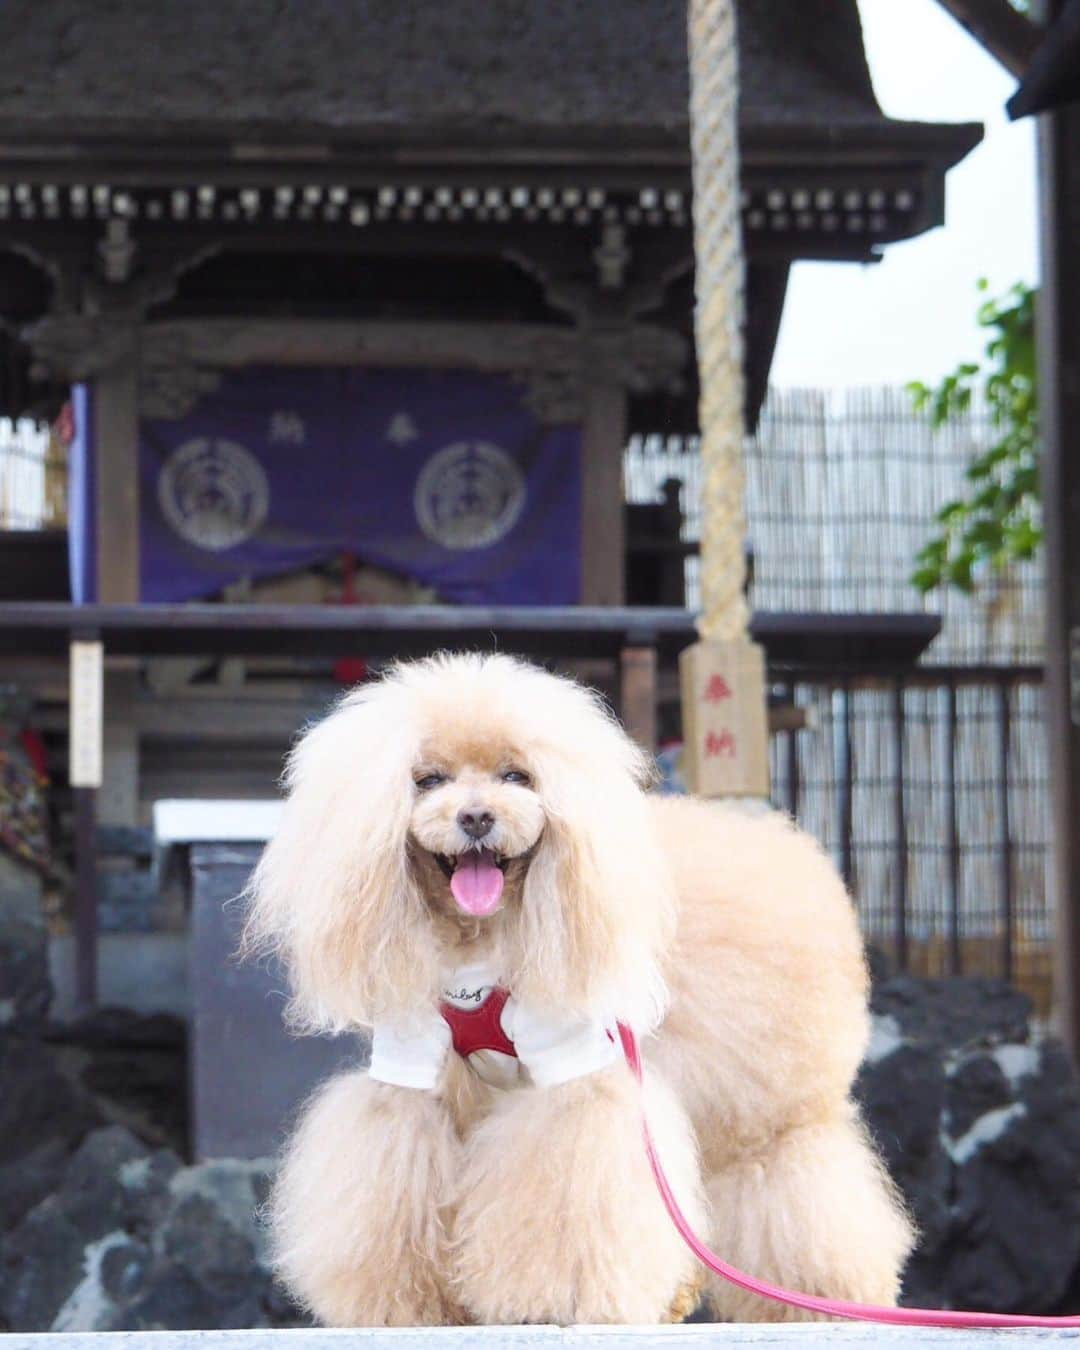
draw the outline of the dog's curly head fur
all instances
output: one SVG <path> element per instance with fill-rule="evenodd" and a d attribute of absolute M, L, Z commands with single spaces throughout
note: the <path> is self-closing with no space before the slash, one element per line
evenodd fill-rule
<path fill-rule="evenodd" d="M 298 742 L 287 764 L 284 814 L 251 882 L 245 946 L 283 957 L 293 986 L 293 1019 L 306 1029 L 344 1029 L 426 1005 L 437 997 L 443 971 L 478 954 L 497 958 L 507 984 L 523 997 L 593 1012 L 600 1009 L 644 1027 L 655 1020 L 664 1002 L 660 960 L 672 925 L 671 883 L 643 796 L 651 766 L 592 691 L 507 656 L 445 655 L 394 667 L 383 679 L 350 693 Z M 448 879 L 455 857 L 478 845 L 472 834 L 475 816 L 483 817 L 483 842 L 506 877 L 499 908 L 487 917 L 468 915 L 455 902 Z"/>

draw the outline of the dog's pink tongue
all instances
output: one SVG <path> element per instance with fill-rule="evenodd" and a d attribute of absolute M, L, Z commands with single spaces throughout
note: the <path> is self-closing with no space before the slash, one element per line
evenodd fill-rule
<path fill-rule="evenodd" d="M 451 891 L 460 908 L 468 914 L 481 917 L 489 915 L 497 909 L 501 899 L 504 881 L 502 873 L 489 850 L 461 854 L 450 881 Z"/>

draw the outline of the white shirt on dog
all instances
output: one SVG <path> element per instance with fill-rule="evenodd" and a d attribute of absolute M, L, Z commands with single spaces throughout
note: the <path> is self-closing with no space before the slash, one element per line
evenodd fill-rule
<path fill-rule="evenodd" d="M 505 1001 L 497 1024 L 513 1046 L 517 1058 L 489 1048 L 469 1054 L 469 1064 L 483 1080 L 497 1086 L 513 1086 L 523 1068 L 536 1086 L 553 1087 L 608 1066 L 621 1056 L 620 1042 L 614 1022 L 548 1009 L 541 1011 L 510 996 Z M 385 1083 L 423 1090 L 436 1088 L 453 1042 L 451 1028 L 436 1008 L 410 1019 L 375 1023 L 369 1077 Z M 453 1008 L 468 1012 L 482 1008 L 498 987 L 498 973 L 484 963 L 458 968 L 447 976 L 441 999 Z"/>

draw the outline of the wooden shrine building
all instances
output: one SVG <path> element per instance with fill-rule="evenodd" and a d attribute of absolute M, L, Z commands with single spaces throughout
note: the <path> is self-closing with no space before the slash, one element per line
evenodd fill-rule
<path fill-rule="evenodd" d="M 440 553 L 425 579 L 436 603 L 473 605 L 472 611 L 383 607 L 364 618 L 368 654 L 403 652 L 492 630 L 535 655 L 611 654 L 650 637 L 654 665 L 624 688 L 624 715 L 650 740 L 656 650 L 689 642 L 694 620 L 685 610 L 625 611 L 627 569 L 622 470 L 630 435 L 696 431 L 688 65 L 684 0 L 398 0 L 188 0 L 148 5 L 136 0 L 10 0 L 0 13 L 0 416 L 55 417 L 77 386 L 75 440 L 85 450 L 70 498 L 79 533 L 74 606 L 0 605 L 0 652 L 56 659 L 71 635 L 90 629 L 125 663 L 109 672 L 100 819 L 116 825 L 142 822 L 161 780 L 139 789 L 139 736 L 172 734 L 173 767 L 188 753 L 193 780 L 236 791 L 234 742 L 270 724 L 235 698 L 213 727 L 170 699 L 173 674 L 154 685 L 130 657 L 345 655 L 349 615 L 301 602 L 260 616 L 217 601 L 236 600 L 227 566 L 239 539 L 303 566 L 318 561 L 318 519 L 338 514 L 352 534 L 325 551 L 358 554 L 378 535 L 377 561 L 394 571 L 396 506 L 417 507 L 417 550 Z M 883 116 L 871 88 L 855 0 L 739 0 L 741 179 L 746 262 L 747 416 L 754 423 L 764 395 L 790 267 L 799 258 L 870 263 L 888 245 L 943 223 L 945 173 L 979 141 L 979 127 L 900 122 Z M 505 483 L 544 470 L 548 505 L 529 526 L 544 548 L 471 574 L 459 520 L 446 513 L 447 483 L 497 516 L 501 533 L 529 517 Z M 277 483 L 221 411 L 242 398 L 287 475 Z M 422 435 L 399 391 L 428 399 L 433 452 L 415 481 L 403 472 Z M 834 623 L 813 628 L 772 618 L 768 641 L 847 640 Z M 477 407 L 521 436 L 517 466 L 475 419 Z M 916 632 L 878 634 L 878 651 L 918 650 L 933 622 L 921 617 Z M 313 500 L 316 537 L 297 547 L 289 510 L 303 496 Z M 93 813 L 83 816 L 81 867 L 92 867 Z M 332 481 L 306 440 L 317 421 Z M 199 733 L 225 747 L 212 773 Z M 175 578 L 193 571 L 204 580 L 178 592 Z M 280 745 L 259 780 L 271 785 Z M 404 474 L 392 494 L 381 473 Z M 7 575 L 2 599 L 22 597 Z"/>
<path fill-rule="evenodd" d="M 692 431 L 696 417 L 685 6 L 678 0 L 621 0 L 600 6 L 557 0 L 374 3 L 370 0 L 312 0 L 299 4 L 55 0 L 0 9 L 0 307 L 6 343 L 0 413 L 53 412 L 71 381 L 92 383 L 98 447 L 95 546 L 100 600 L 139 601 L 138 415 L 179 417 L 225 369 L 249 365 L 386 366 L 507 371 L 525 383 L 540 419 L 573 419 L 583 427 L 580 601 L 616 605 L 624 599 L 620 454 L 629 433 Z M 801 258 L 869 262 L 887 245 L 942 223 L 945 172 L 979 140 L 978 127 L 897 122 L 882 115 L 872 93 L 854 0 L 740 0 L 742 208 L 747 252 L 748 414 L 753 422 L 764 392 L 791 262 Z"/>

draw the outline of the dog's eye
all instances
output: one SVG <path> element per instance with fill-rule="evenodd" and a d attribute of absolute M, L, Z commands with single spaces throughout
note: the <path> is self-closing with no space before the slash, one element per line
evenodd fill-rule
<path fill-rule="evenodd" d="M 428 791 L 438 787 L 447 781 L 447 776 L 440 773 L 429 773 L 415 780 L 416 787 L 421 791 Z"/>
<path fill-rule="evenodd" d="M 502 781 L 509 784 L 528 785 L 530 781 L 529 775 L 523 771 L 516 769 L 508 769 L 501 774 Z"/>

